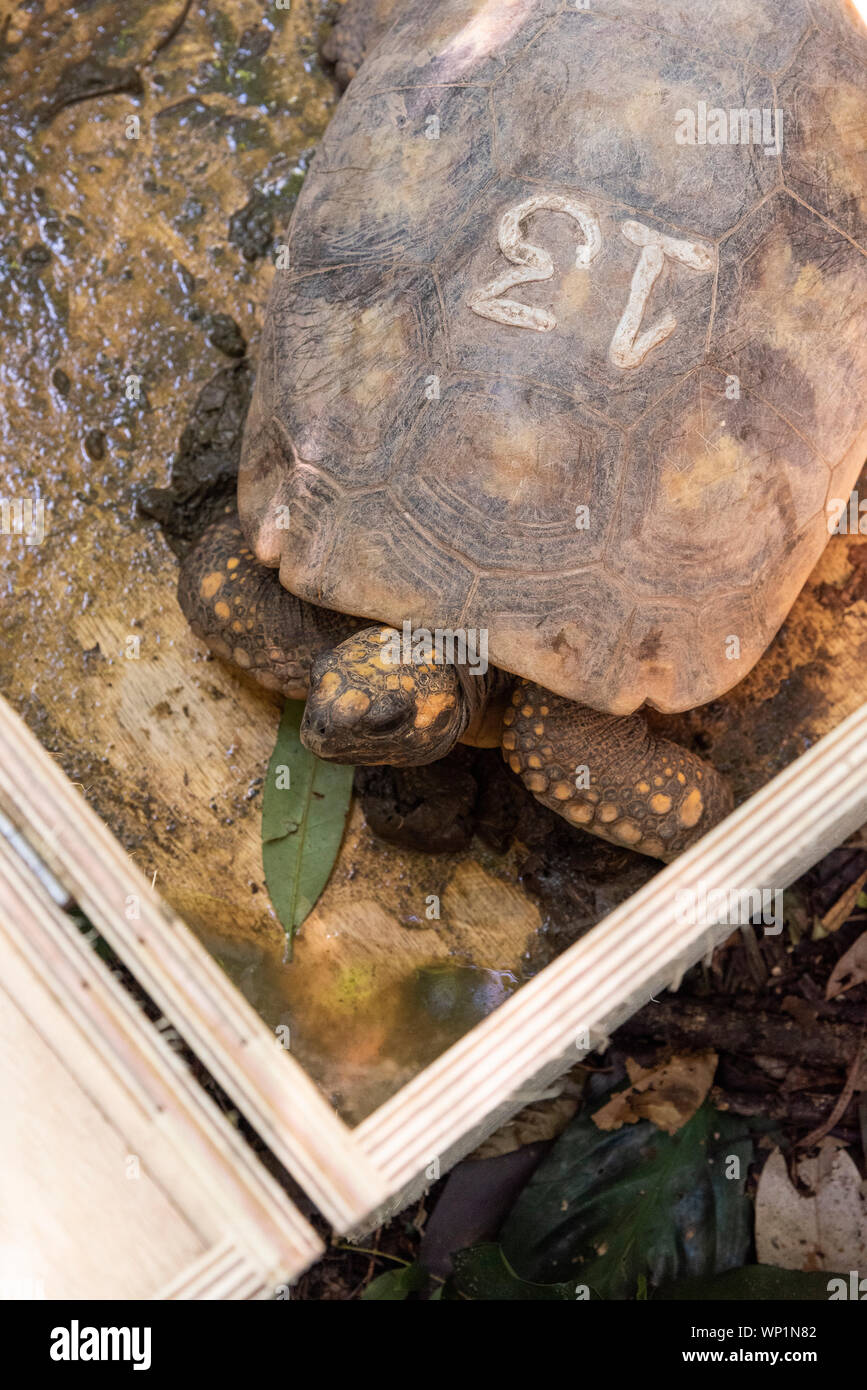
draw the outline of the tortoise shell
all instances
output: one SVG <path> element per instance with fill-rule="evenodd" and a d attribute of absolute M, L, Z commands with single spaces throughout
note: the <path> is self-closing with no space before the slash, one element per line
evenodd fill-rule
<path fill-rule="evenodd" d="M 391 624 L 488 629 L 490 662 L 600 710 L 626 714 L 644 703 L 673 712 L 714 699 L 746 674 L 776 632 L 825 544 L 867 452 L 867 31 L 848 0 L 788 0 L 783 23 L 775 0 L 692 1 L 594 0 L 591 11 L 553 0 L 452 0 L 405 10 L 351 83 L 319 149 L 277 261 L 239 479 L 240 518 L 256 554 L 293 593 L 313 603 Z"/>

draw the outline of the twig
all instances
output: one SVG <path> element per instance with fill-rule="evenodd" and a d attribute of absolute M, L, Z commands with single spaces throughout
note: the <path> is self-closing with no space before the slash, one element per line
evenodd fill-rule
<path fill-rule="evenodd" d="M 382 1258 L 391 1260 L 401 1265 L 408 1267 L 412 1262 L 403 1258 L 390 1253 L 379 1250 L 366 1247 L 362 1247 L 347 1243 L 334 1243 L 332 1247 L 333 1249 L 345 1251 L 352 1253 L 367 1254 L 376 1258 Z"/>
<path fill-rule="evenodd" d="M 857 900 L 867 880 L 867 869 L 845 891 L 835 904 L 822 917 L 819 924 L 823 932 L 830 934 L 836 931 L 849 920 L 856 906 Z"/>
<path fill-rule="evenodd" d="M 185 22 L 191 6 L 192 0 L 185 0 L 182 10 L 163 38 L 158 41 L 147 61 L 146 65 L 152 62 L 157 55 L 168 46 L 178 33 Z"/>
<path fill-rule="evenodd" d="M 656 1040 L 673 1047 L 699 1048 L 707 1046 L 738 1056 L 753 1057 L 757 1055 L 793 1060 L 804 1066 L 848 1068 L 852 1055 L 862 1036 L 860 1025 L 820 1018 L 809 1032 L 793 1017 L 756 1008 L 751 1000 L 748 1007 L 739 1008 L 730 1000 L 717 997 L 707 999 L 660 1000 L 658 1004 L 646 1007 L 618 1029 L 618 1038 Z"/>
<path fill-rule="evenodd" d="M 838 1122 L 845 1112 L 855 1092 L 864 1050 L 864 1028 L 856 1055 L 849 1069 L 843 1089 L 830 1114 L 825 1121 L 798 1142 L 798 1147 L 807 1147 L 818 1143 Z"/>

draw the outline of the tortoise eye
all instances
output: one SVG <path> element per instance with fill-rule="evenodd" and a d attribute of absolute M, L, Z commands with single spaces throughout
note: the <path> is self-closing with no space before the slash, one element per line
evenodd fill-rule
<path fill-rule="evenodd" d="M 373 704 L 365 716 L 365 722 L 371 730 L 384 733 L 392 731 L 399 727 L 409 711 L 409 700 L 389 694 Z"/>

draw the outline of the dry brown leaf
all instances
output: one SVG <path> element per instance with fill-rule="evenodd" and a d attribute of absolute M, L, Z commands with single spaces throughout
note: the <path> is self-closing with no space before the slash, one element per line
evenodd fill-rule
<path fill-rule="evenodd" d="M 798 1177 L 811 1188 L 812 1195 L 802 1197 L 790 1180 L 782 1153 L 777 1148 L 770 1156 L 761 1174 L 756 1195 L 755 1236 L 758 1262 L 792 1270 L 845 1272 L 867 1266 L 867 1201 L 858 1169 L 846 1150 L 841 1149 L 836 1140 L 824 1139 L 816 1157 L 801 1159 L 798 1164 Z"/>
<path fill-rule="evenodd" d="M 830 976 L 826 987 L 825 998 L 829 999 L 867 980 L 867 931 L 864 931 L 850 948 L 841 956 Z"/>
<path fill-rule="evenodd" d="M 838 900 L 821 919 L 820 926 L 824 933 L 833 933 L 846 923 L 854 911 L 860 894 L 867 880 L 867 871 L 865 871 L 845 891 Z"/>
<path fill-rule="evenodd" d="M 497 1157 L 514 1151 L 528 1144 L 556 1139 L 577 1112 L 586 1078 L 575 1068 L 556 1086 L 555 1093 L 542 1096 L 528 1104 L 478 1146 L 468 1157 L 474 1159 Z"/>
<path fill-rule="evenodd" d="M 664 1063 L 645 1069 L 630 1058 L 626 1064 L 631 1086 L 617 1094 L 593 1115 L 594 1122 L 601 1130 L 613 1130 L 645 1118 L 672 1136 L 693 1116 L 705 1099 L 712 1083 L 718 1060 L 716 1052 L 707 1050 L 699 1053 L 676 1055 Z"/>

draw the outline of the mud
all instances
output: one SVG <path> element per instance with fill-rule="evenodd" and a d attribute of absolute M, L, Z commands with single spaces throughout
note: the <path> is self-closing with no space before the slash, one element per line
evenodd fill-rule
<path fill-rule="evenodd" d="M 191 416 L 182 432 L 168 487 L 142 490 L 137 501 L 139 513 L 158 522 L 165 540 L 180 559 L 198 539 L 206 528 L 234 503 L 242 436 L 252 385 L 252 371 L 245 359 L 234 366 L 221 369 L 200 391 Z"/>

